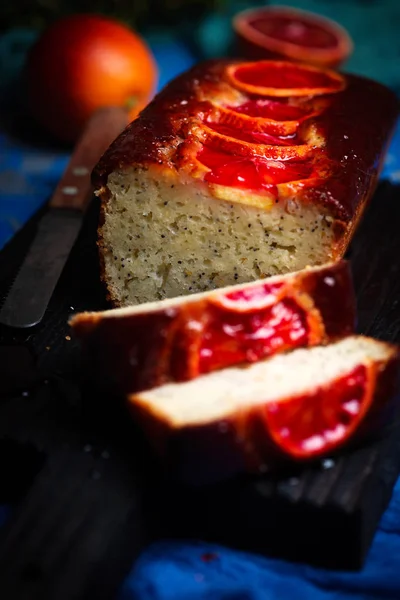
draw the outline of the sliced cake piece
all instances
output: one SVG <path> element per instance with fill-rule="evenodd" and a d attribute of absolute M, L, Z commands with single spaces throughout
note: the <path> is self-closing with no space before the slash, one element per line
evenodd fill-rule
<path fill-rule="evenodd" d="M 399 353 L 397 347 L 361 336 L 351 336 L 330 345 L 298 350 L 241 368 L 231 368 L 199 377 L 193 381 L 177 384 L 170 384 L 148 391 L 129 396 L 129 402 L 135 417 L 141 423 L 151 442 L 164 459 L 181 477 L 194 483 L 199 483 L 243 471 L 259 472 L 277 464 L 282 460 L 303 461 L 331 453 L 351 441 L 381 426 L 389 417 L 393 405 L 390 401 L 396 388 L 399 369 Z"/>
<path fill-rule="evenodd" d="M 272 60 L 256 62 L 213 61 L 198 65 L 169 84 L 115 141 L 97 164 L 93 176 L 94 189 L 101 200 L 99 244 L 102 273 L 110 298 L 115 306 L 135 304 L 204 291 L 322 264 L 342 258 L 375 188 L 388 144 L 397 119 L 398 102 L 394 93 L 380 84 L 363 78 L 300 64 Z"/>
<path fill-rule="evenodd" d="M 82 340 L 90 370 L 95 374 L 94 379 L 104 384 L 106 380 L 117 391 L 128 393 L 150 388 L 171 381 L 185 381 L 205 373 L 243 362 L 252 362 L 296 347 L 320 344 L 353 332 L 355 323 L 355 298 L 349 264 L 343 261 L 321 267 L 310 268 L 294 273 L 189 296 L 131 307 L 96 313 L 82 313 L 73 317 L 70 323 L 76 335 Z"/>

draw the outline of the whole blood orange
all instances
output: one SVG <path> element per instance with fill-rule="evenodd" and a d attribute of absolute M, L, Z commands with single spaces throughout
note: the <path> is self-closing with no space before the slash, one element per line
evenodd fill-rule
<path fill-rule="evenodd" d="M 144 41 L 133 31 L 116 21 L 96 15 L 74 15 L 59 20 L 50 26 L 39 39 L 28 56 L 26 72 L 27 80 L 27 97 L 30 112 L 43 127 L 62 141 L 73 142 L 77 139 L 86 121 L 96 109 L 105 106 L 123 106 L 128 109 L 131 121 L 149 101 L 155 90 L 157 79 L 157 69 L 154 58 Z"/>
<path fill-rule="evenodd" d="M 233 25 L 242 55 L 250 59 L 273 58 L 282 58 L 313 64 L 318 66 L 337 67 L 349 57 L 353 48 L 353 43 L 347 31 L 336 22 L 316 14 L 289 7 L 272 6 L 243 11 L 237 14 L 233 21 Z"/>

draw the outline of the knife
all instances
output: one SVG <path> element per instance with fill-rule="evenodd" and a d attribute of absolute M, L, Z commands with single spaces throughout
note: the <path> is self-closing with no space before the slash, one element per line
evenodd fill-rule
<path fill-rule="evenodd" d="M 86 127 L 73 152 L 70 161 L 49 202 L 48 209 L 39 222 L 35 236 L 14 282 L 0 311 L 0 323 L 15 328 L 29 328 L 37 324 L 42 320 L 52 295 L 81 227 L 86 210 L 93 196 L 93 189 L 91 183 L 91 170 L 109 145 L 128 124 L 128 114 L 124 109 L 117 107 L 106 107 L 96 111 L 88 122 Z"/>

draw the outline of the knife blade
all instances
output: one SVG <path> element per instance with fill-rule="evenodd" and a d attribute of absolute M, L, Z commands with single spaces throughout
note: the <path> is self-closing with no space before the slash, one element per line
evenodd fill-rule
<path fill-rule="evenodd" d="M 49 202 L 48 209 L 38 224 L 35 236 L 13 284 L 0 311 L 0 323 L 15 328 L 28 328 L 37 325 L 42 319 L 55 288 L 81 227 L 86 210 L 93 195 L 93 191 L 90 178 L 92 168 L 109 145 L 125 127 L 128 123 L 128 115 L 125 109 L 117 107 L 107 107 L 97 110 L 89 121 L 72 154 L 70 161 Z"/>

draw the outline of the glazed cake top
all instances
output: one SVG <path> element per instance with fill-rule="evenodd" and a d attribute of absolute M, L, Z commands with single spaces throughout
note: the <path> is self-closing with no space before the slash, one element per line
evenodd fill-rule
<path fill-rule="evenodd" d="M 333 217 L 345 222 L 351 221 L 376 177 L 397 117 L 398 105 L 395 95 L 383 85 L 364 78 L 294 63 L 278 61 L 262 61 L 250 63 L 226 61 L 209 61 L 198 65 L 169 83 L 111 145 L 93 171 L 93 182 L 98 191 L 105 187 L 109 173 L 139 166 L 144 167 L 151 165 L 186 181 L 194 178 L 208 186 L 211 194 L 222 199 L 240 201 L 246 193 L 246 203 L 268 208 L 268 204 L 290 197 L 318 204 Z"/>

